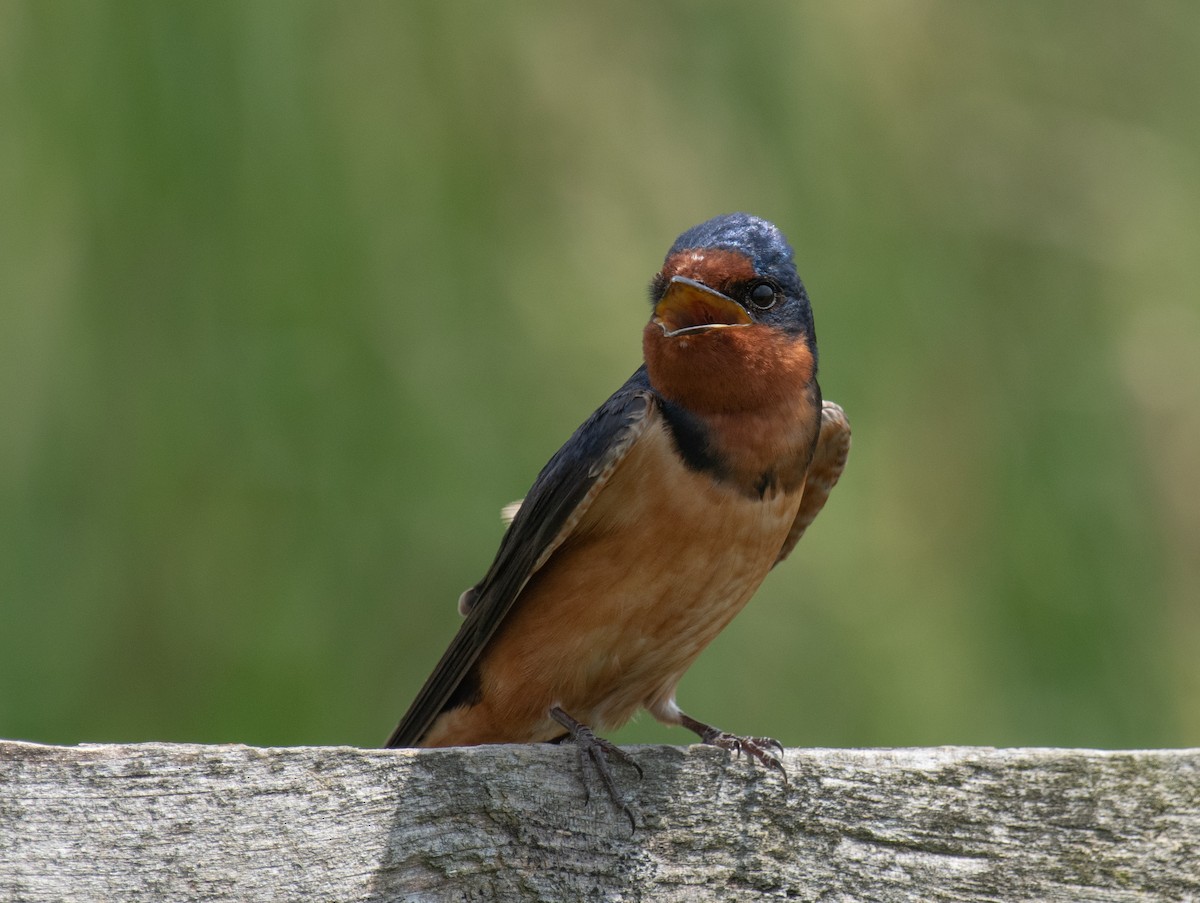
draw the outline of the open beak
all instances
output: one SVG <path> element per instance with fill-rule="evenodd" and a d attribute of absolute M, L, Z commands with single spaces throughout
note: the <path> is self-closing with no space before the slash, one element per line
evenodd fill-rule
<path fill-rule="evenodd" d="M 666 290 L 654 310 L 653 321 L 661 327 L 667 337 L 687 333 L 700 332 L 714 329 L 749 325 L 752 321 L 746 310 L 731 298 L 710 288 L 699 282 L 680 276 L 675 276 L 670 281 Z"/>

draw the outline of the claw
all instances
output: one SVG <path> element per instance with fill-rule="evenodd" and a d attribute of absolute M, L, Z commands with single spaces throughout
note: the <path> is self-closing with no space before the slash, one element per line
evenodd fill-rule
<path fill-rule="evenodd" d="M 634 811 L 627 801 L 612 776 L 608 759 L 609 755 L 635 769 L 640 779 L 644 778 L 644 772 L 640 765 L 623 750 L 604 738 L 596 736 L 590 728 L 572 717 L 556 705 L 549 710 L 550 716 L 568 731 L 577 748 L 585 791 L 585 806 L 591 801 L 591 784 L 588 775 L 593 772 L 598 775 L 613 805 L 626 815 L 631 825 L 631 832 L 636 833 L 636 819 Z"/>
<path fill-rule="evenodd" d="M 757 744 L 766 747 L 773 747 L 778 750 L 779 754 L 783 754 L 785 750 L 784 746 L 779 741 L 769 737 L 755 737 L 750 739 Z"/>
<path fill-rule="evenodd" d="M 789 783 L 787 773 L 780 759 L 769 751 L 773 748 L 783 755 L 784 747 L 779 741 L 768 737 L 740 737 L 703 723 L 681 713 L 681 724 L 699 735 L 702 742 L 740 755 L 744 752 L 765 767 L 779 771 L 785 784 Z"/>

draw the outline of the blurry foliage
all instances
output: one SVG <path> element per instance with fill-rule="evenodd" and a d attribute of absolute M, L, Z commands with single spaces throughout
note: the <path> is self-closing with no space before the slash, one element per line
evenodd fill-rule
<path fill-rule="evenodd" d="M 1075 5 L 1057 0 L 714 4 L 50 3 L 0 3 L 0 735 L 50 741 L 167 740 L 378 744 L 390 730 L 456 627 L 455 598 L 485 570 L 500 535 L 499 507 L 522 494 L 547 456 L 639 362 L 646 282 L 677 232 L 713 214 L 743 208 L 777 221 L 792 241 L 816 307 L 824 391 L 850 412 L 856 443 L 845 479 L 801 547 L 683 681 L 680 703 L 714 724 L 806 745 L 955 743 L 1144 746 L 1200 743 L 1200 253 L 1200 13 L 1185 3 Z M 643 719 L 617 739 L 689 742 Z"/>

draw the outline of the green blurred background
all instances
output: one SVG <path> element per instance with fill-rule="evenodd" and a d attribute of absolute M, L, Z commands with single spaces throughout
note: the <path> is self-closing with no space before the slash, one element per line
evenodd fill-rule
<path fill-rule="evenodd" d="M 501 534 L 499 507 L 522 495 L 549 454 L 639 364 L 646 284 L 676 233 L 714 214 L 743 208 L 776 221 L 791 239 L 816 310 L 825 394 L 846 406 L 856 433 L 846 476 L 804 543 L 683 681 L 681 705 L 728 730 L 774 734 L 789 745 L 1011 744 L 1157 746 L 1200 742 L 1200 11 L 1184 3 L 1098 4 L 1037 0 L 720 4 L 113 2 L 0 3 L 0 736 L 55 742 L 140 740 L 379 745 L 457 628 L 456 597 L 486 569 Z M 625 742 L 690 742 L 644 718 L 615 736 Z"/>

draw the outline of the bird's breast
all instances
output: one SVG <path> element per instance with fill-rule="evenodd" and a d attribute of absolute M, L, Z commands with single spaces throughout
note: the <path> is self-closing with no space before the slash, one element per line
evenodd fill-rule
<path fill-rule="evenodd" d="M 661 417 L 650 424 L 609 479 L 574 532 L 532 578 L 482 663 L 485 695 L 517 685 L 540 705 L 560 704 L 575 717 L 599 727 L 614 727 L 626 721 L 638 708 L 670 697 L 679 678 L 699 653 L 742 608 L 771 569 L 796 515 L 803 487 L 752 497 L 684 464 Z"/>

